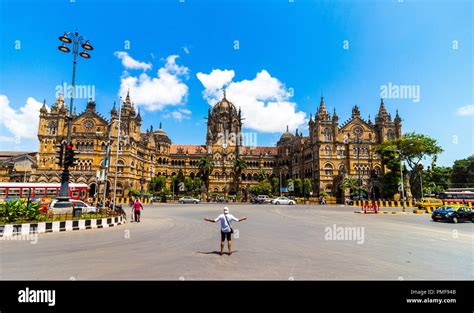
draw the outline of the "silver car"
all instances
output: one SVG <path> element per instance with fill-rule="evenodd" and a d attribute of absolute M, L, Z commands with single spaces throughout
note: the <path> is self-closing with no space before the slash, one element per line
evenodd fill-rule
<path fill-rule="evenodd" d="M 276 205 L 285 204 L 290 205 L 294 205 L 296 203 L 295 201 L 290 199 L 286 197 L 279 197 L 277 198 L 272 200 L 272 203 Z"/>
<path fill-rule="evenodd" d="M 194 198 L 190 196 L 185 196 L 181 198 L 180 197 L 179 202 L 183 204 L 186 203 L 190 203 L 197 204 L 201 201 L 198 199 Z"/>

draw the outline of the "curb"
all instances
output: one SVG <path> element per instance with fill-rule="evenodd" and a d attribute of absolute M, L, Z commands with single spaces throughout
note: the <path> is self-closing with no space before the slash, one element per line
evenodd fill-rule
<path fill-rule="evenodd" d="M 0 238 L 18 235 L 26 236 L 27 235 L 44 233 L 59 232 L 92 229 L 103 228 L 107 228 L 125 224 L 122 215 L 117 217 L 113 217 L 97 219 L 72 220 L 66 221 L 45 222 L 14 224 L 8 224 L 0 226 Z"/>
<path fill-rule="evenodd" d="M 365 214 L 395 214 L 406 215 L 410 213 L 408 212 L 392 211 L 378 211 L 377 213 L 373 212 L 369 212 Z M 354 211 L 354 213 L 364 214 L 364 211 Z"/>

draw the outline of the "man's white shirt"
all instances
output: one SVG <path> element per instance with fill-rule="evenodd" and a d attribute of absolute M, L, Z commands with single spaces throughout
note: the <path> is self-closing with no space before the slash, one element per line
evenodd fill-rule
<path fill-rule="evenodd" d="M 227 221 L 231 224 L 234 221 L 238 222 L 239 220 L 231 214 L 221 214 L 213 221 L 217 222 L 220 221 L 221 231 L 225 233 L 227 233 L 231 231 L 231 225 L 228 224 Z M 227 216 L 227 220 L 226 219 Z"/>

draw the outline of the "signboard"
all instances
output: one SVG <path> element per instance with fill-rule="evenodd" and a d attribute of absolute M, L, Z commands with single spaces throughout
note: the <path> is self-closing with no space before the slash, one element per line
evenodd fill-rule
<path fill-rule="evenodd" d="M 288 192 L 288 187 L 282 187 L 281 186 L 280 191 L 284 192 Z"/>

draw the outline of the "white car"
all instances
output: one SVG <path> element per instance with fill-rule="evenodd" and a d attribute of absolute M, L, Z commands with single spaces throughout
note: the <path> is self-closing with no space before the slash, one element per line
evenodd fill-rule
<path fill-rule="evenodd" d="M 198 199 L 194 198 L 190 196 L 185 196 L 181 198 L 180 197 L 179 202 L 183 204 L 186 203 L 192 203 L 197 204 L 201 201 Z"/>
<path fill-rule="evenodd" d="M 81 209 L 82 213 L 97 213 L 98 211 L 97 207 L 88 205 L 87 203 L 83 202 L 84 201 L 70 199 L 68 203 L 63 203 L 57 201 L 59 200 L 54 200 L 50 203 L 49 208 L 54 214 L 61 214 L 70 213 L 74 212 L 72 207 L 74 207 L 74 209 Z"/>
<path fill-rule="evenodd" d="M 272 200 L 272 203 L 276 205 L 285 204 L 290 205 L 294 205 L 296 203 L 295 201 L 290 199 L 286 197 L 279 197 L 277 198 Z"/>

